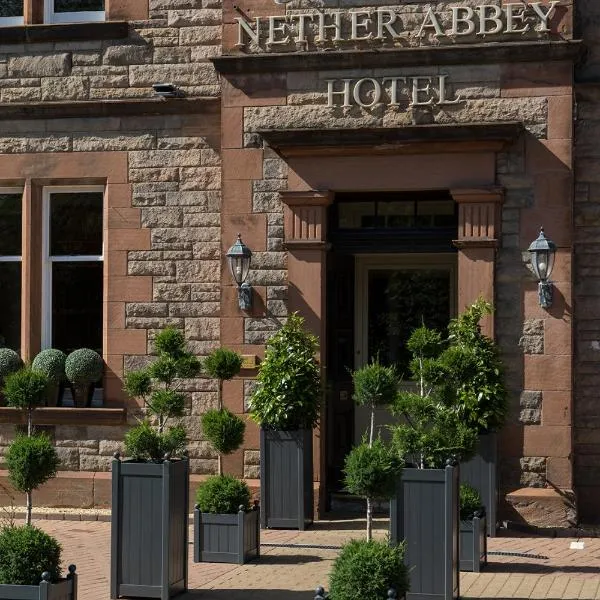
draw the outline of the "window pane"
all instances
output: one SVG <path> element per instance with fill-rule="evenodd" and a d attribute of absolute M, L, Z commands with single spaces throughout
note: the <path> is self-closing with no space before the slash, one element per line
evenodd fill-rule
<path fill-rule="evenodd" d="M 54 0 L 54 12 L 58 13 L 86 11 L 105 11 L 105 4 L 104 0 Z"/>
<path fill-rule="evenodd" d="M 21 256 L 21 225 L 22 203 L 22 193 L 0 193 L 0 256 Z"/>
<path fill-rule="evenodd" d="M 0 347 L 4 346 L 20 352 L 21 290 L 21 262 L 0 262 L 0 287 L 1 293 L 0 308 Z"/>
<path fill-rule="evenodd" d="M 24 3 L 23 0 L 0 0 L 0 18 L 15 17 L 22 17 L 24 13 L 23 7 Z"/>
<path fill-rule="evenodd" d="M 98 256 L 102 254 L 102 214 L 103 196 L 102 192 L 76 192 L 72 193 L 51 193 L 50 210 L 50 256 L 81 255 L 89 255 Z"/>
<path fill-rule="evenodd" d="M 103 283 L 103 266 L 102 262 L 86 263 L 53 263 L 52 268 L 52 347 L 60 349 L 68 353 L 78 348 L 87 347 L 102 353 L 102 315 Z"/>

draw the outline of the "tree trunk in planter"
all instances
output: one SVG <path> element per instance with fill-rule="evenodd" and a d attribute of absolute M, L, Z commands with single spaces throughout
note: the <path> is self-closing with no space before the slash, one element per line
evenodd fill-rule
<path fill-rule="evenodd" d="M 459 544 L 460 552 L 460 571 L 480 572 L 482 566 L 487 565 L 487 542 L 486 519 L 485 515 L 482 516 L 460 521 L 460 540 Z"/>
<path fill-rule="evenodd" d="M 303 530 L 313 522 L 313 475 L 312 430 L 284 431 L 261 429 L 261 455 L 260 466 L 261 488 L 261 527 L 266 528 L 286 528 Z"/>
<path fill-rule="evenodd" d="M 482 503 L 486 511 L 487 533 L 490 537 L 495 537 L 496 533 L 497 508 L 498 500 L 497 477 L 497 433 L 480 434 L 476 457 L 465 463 L 461 463 L 460 470 L 460 482 L 472 485 L 480 494 Z"/>
<path fill-rule="evenodd" d="M 77 577 L 75 565 L 69 567 L 69 573 L 66 578 L 53 583 L 43 577 L 50 574 L 45 573 L 41 579 L 40 584 L 36 586 L 0 584 L 0 600 L 77 600 Z"/>
<path fill-rule="evenodd" d="M 241 510 L 236 514 L 218 514 L 202 513 L 197 506 L 194 512 L 194 562 L 213 562 L 242 564 L 260 556 L 260 523 L 258 505 L 248 512 Z"/>
<path fill-rule="evenodd" d="M 410 590 L 406 596 L 407 600 L 456 600 L 459 595 L 459 534 L 458 530 L 459 514 L 458 501 L 459 479 L 459 466 L 448 466 L 443 469 L 421 469 L 405 468 L 399 482 L 396 495 L 390 502 L 390 538 L 392 543 L 406 542 L 405 562 L 410 569 Z"/>
<path fill-rule="evenodd" d="M 187 589 L 188 575 L 188 527 L 189 463 L 187 459 L 165 461 L 161 463 L 121 461 L 117 458 L 112 464 L 111 570 L 111 598 L 115 599 L 122 596 L 156 598 L 164 600 Z"/>

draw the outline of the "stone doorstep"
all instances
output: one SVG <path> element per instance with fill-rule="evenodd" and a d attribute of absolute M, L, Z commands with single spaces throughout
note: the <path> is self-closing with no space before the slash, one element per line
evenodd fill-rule
<path fill-rule="evenodd" d="M 572 490 L 558 490 L 547 488 L 540 488 L 528 487 L 515 490 L 506 494 L 505 501 L 517 514 L 520 522 L 530 527 L 545 529 L 573 529 L 577 521 L 577 515 L 575 501 L 575 496 Z"/>

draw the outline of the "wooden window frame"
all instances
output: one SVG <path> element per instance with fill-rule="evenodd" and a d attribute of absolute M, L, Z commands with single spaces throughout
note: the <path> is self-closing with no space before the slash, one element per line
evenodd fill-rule
<path fill-rule="evenodd" d="M 76 11 L 65 13 L 56 13 L 54 10 L 55 0 L 43 0 L 44 6 L 43 22 L 46 24 L 89 23 L 87 22 L 103 22 L 107 20 L 107 11 Z"/>

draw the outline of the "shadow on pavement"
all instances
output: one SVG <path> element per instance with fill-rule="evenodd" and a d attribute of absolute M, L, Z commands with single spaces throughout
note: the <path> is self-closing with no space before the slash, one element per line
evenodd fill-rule
<path fill-rule="evenodd" d="M 261 565 L 270 565 L 304 564 L 316 562 L 322 562 L 323 558 L 318 556 L 299 554 L 290 555 L 284 554 L 261 553 L 260 559 L 259 561 Z"/>
<path fill-rule="evenodd" d="M 356 515 L 352 515 L 342 516 L 325 514 L 326 521 L 316 521 L 309 527 L 307 531 L 339 531 L 354 530 L 359 531 L 363 530 L 366 531 L 366 519 L 357 518 Z M 389 519 L 385 518 L 376 518 L 373 523 L 373 530 L 389 530 Z"/>
<path fill-rule="evenodd" d="M 174 597 L 178 600 L 283 600 L 313 600 L 315 595 L 315 590 L 299 591 L 294 591 L 278 589 L 220 589 L 216 590 L 210 589 L 202 589 L 200 590 L 193 590 L 181 595 Z"/>
<path fill-rule="evenodd" d="M 486 573 L 515 573 L 538 574 L 542 575 L 551 574 L 559 575 L 562 574 L 596 574 L 600 575 L 600 567 L 586 566 L 560 566 L 526 563 L 510 562 L 504 563 L 489 563 L 482 571 Z"/>

